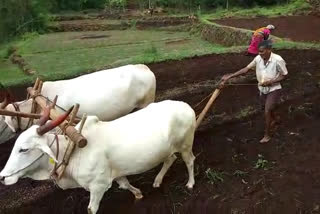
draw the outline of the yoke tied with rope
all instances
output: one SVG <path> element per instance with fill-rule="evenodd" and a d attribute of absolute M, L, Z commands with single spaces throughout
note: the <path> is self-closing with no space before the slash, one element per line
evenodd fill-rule
<path fill-rule="evenodd" d="M 42 81 L 37 79 L 33 88 L 29 87 L 27 90 L 28 94 L 27 98 L 33 100 L 32 102 L 31 113 L 27 113 L 21 112 L 18 104 L 13 102 L 12 104 L 15 110 L 16 111 L 10 111 L 5 109 L 6 105 L 10 104 L 9 95 L 8 97 L 9 92 L 7 92 L 4 102 L 0 105 L 0 115 L 5 115 L 17 117 L 17 120 L 19 128 L 22 129 L 20 122 L 21 117 L 29 118 L 28 125 L 23 129 L 26 129 L 33 124 L 33 119 L 39 119 L 40 123 L 44 118 L 42 114 L 35 113 L 38 107 L 44 110 L 46 120 L 50 119 L 55 120 L 62 117 L 56 109 L 55 109 L 58 96 L 52 101 L 45 97 L 41 95 Z M 81 120 L 76 116 L 78 112 L 79 108 L 79 104 L 76 104 L 72 111 L 70 119 L 66 120 L 68 116 L 64 118 L 65 119 L 58 124 L 62 133 L 69 138 L 69 143 L 64 155 L 63 160 L 58 166 L 54 163 L 54 172 L 53 174 L 57 175 L 57 178 L 60 179 L 68 163 L 76 144 L 79 148 L 83 148 L 87 144 L 87 140 L 81 135 L 81 130 L 86 119 L 86 115 L 82 118 L 80 132 L 75 129 L 74 125 Z M 57 136 L 50 146 L 55 142 L 57 143 L 57 148 L 59 151 L 59 145 Z M 49 109 L 47 106 L 48 102 L 50 104 Z M 67 112 L 69 116 L 70 108 Z"/>

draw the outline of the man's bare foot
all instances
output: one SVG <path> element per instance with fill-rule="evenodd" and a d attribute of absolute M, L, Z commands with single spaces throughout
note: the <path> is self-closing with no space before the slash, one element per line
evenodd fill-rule
<path fill-rule="evenodd" d="M 261 144 L 268 143 L 270 141 L 271 137 L 269 136 L 264 136 L 260 141 Z"/>

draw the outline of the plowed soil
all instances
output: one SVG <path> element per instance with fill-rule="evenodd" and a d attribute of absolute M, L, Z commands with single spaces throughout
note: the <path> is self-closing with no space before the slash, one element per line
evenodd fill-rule
<path fill-rule="evenodd" d="M 99 213 L 125 214 L 130 213 L 145 214 L 186 213 L 284 213 L 318 213 L 320 209 L 320 131 L 320 52 L 314 51 L 283 50 L 277 52 L 286 60 L 289 73 L 288 79 L 283 83 L 283 92 L 282 103 L 279 110 L 283 122 L 275 129 L 272 141 L 265 146 L 258 143 L 263 134 L 264 121 L 253 71 L 251 76 L 240 81 L 248 85 L 234 85 L 225 87 L 196 134 L 194 143 L 196 184 L 193 191 L 189 192 L 185 187 L 187 180 L 187 170 L 181 158 L 177 159 L 165 177 L 162 186 L 158 189 L 152 189 L 152 183 L 160 167 L 143 174 L 128 177 L 132 184 L 142 190 L 144 198 L 137 202 L 129 191 L 118 189 L 116 184 L 105 194 L 100 206 Z M 197 104 L 215 89 L 215 84 L 223 74 L 236 71 L 249 63 L 253 58 L 238 54 L 223 54 L 200 57 L 178 61 L 173 61 L 149 65 L 157 78 L 157 100 L 172 99 L 187 101 L 199 113 L 207 100 L 197 106 Z M 49 214 L 86 213 L 89 200 L 89 193 L 82 189 L 62 191 L 50 182 L 39 182 L 23 179 L 13 186 L 0 186 L 0 213 Z M 0 145 L 0 169 L 4 166 L 9 155 L 14 141 Z"/>
<path fill-rule="evenodd" d="M 290 39 L 294 41 L 315 42 L 320 42 L 320 16 L 288 16 L 286 17 L 264 18 L 263 17 L 259 18 L 241 19 L 231 19 L 233 18 L 218 20 L 211 20 L 214 22 L 224 25 L 242 28 L 253 30 L 255 30 L 261 27 L 267 26 L 268 24 L 272 24 L 277 28 L 271 33 L 274 35 L 282 38 L 286 38 Z"/>

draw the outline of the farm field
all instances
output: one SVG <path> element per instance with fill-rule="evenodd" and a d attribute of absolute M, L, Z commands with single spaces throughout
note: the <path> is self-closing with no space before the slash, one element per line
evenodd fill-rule
<path fill-rule="evenodd" d="M 254 212 L 263 213 L 269 213 L 280 209 L 283 213 L 306 212 L 317 208 L 319 196 L 319 174 L 318 157 L 320 136 L 317 127 L 320 117 L 319 112 L 319 70 L 320 64 L 319 51 L 280 50 L 278 54 L 285 56 L 290 74 L 289 78 L 285 83 L 281 111 L 282 122 L 279 127 L 274 139 L 267 145 L 259 145 L 258 141 L 263 133 L 263 113 L 259 105 L 258 92 L 255 85 L 249 86 L 230 86 L 225 88 L 196 134 L 194 144 L 194 152 L 197 157 L 196 162 L 196 184 L 193 192 L 188 192 L 184 186 L 187 179 L 187 172 L 182 161 L 178 159 L 166 176 L 161 189 L 152 189 L 152 182 L 160 167 L 145 174 L 129 177 L 132 184 L 141 188 L 145 198 L 136 202 L 130 192 L 117 189 L 116 185 L 104 195 L 100 208 L 100 213 L 110 212 L 115 213 L 203 213 L 208 212 L 221 213 L 233 211 L 248 213 Z M 157 63 L 148 65 L 156 75 L 158 88 L 157 95 L 157 100 L 168 99 L 182 100 L 194 107 L 214 89 L 214 84 L 223 74 L 234 71 L 250 62 L 251 58 L 237 54 L 220 54 L 183 60 Z M 2 213 L 85 213 L 89 198 L 89 194 L 83 190 L 60 190 L 50 182 L 36 182 L 28 179 L 24 179 L 12 186 L 0 186 L 0 205 Z M 2 145 L 0 149 L 1 153 L 0 164 L 4 166 L 13 145 L 13 141 Z M 204 106 L 205 102 L 195 108 L 198 114 Z M 266 165 L 259 165 L 259 161 L 266 160 Z"/>
<path fill-rule="evenodd" d="M 151 185 L 161 166 L 140 175 L 128 176 L 129 181 L 143 192 L 144 198 L 137 201 L 129 191 L 119 189 L 117 183 L 105 194 L 100 204 L 99 213 L 128 214 L 162 214 L 173 213 L 186 214 L 225 213 L 238 214 L 257 213 L 261 214 L 278 213 L 288 214 L 297 213 L 320 213 L 320 207 L 320 132 L 320 39 L 319 17 L 314 15 L 282 16 L 276 17 L 238 18 L 217 18 L 208 16 L 208 21 L 223 26 L 253 30 L 272 23 L 277 27 L 273 34 L 281 39 L 275 42 L 275 52 L 284 58 L 289 74 L 288 78 L 282 83 L 283 91 L 279 110 L 281 121 L 273 131 L 273 137 L 269 144 L 261 145 L 259 141 L 263 135 L 264 113 L 258 90 L 254 71 L 246 77 L 236 79 L 234 83 L 224 88 L 196 132 L 193 150 L 196 157 L 195 164 L 195 177 L 196 183 L 192 191 L 188 191 L 185 185 L 187 181 L 187 170 L 180 156 L 176 161 L 166 175 L 160 188 L 154 189 Z M 160 29 L 152 28 L 155 18 L 149 22 L 124 29 L 100 30 L 106 24 L 122 25 L 120 20 L 77 19 L 58 21 L 62 24 L 67 24 L 70 31 L 41 34 L 29 34 L 20 41 L 14 43 L 18 53 L 36 73 L 27 75 L 7 57 L 0 62 L 0 73 L 1 83 L 9 88 L 18 100 L 26 99 L 26 87 L 31 86 L 36 77 L 46 80 L 66 79 L 99 70 L 128 64 L 145 63 L 154 73 L 157 80 L 156 101 L 169 99 L 187 102 L 199 114 L 223 75 L 239 70 L 252 61 L 253 57 L 244 55 L 247 45 L 228 46 L 220 44 L 215 44 L 203 39 L 204 29 L 197 31 L 199 23 L 171 24 L 160 17 L 160 27 L 165 24 L 167 28 Z M 25 178 L 13 185 L 7 186 L 0 184 L 0 213 L 9 214 L 81 214 L 86 213 L 90 194 L 83 189 L 61 190 L 51 181 L 35 181 Z M 0 145 L 0 169 L 5 166 L 15 141 L 14 139 Z M 84 27 L 94 25 L 94 30 L 82 31 Z M 5 55 L 0 50 L 0 56 Z"/>

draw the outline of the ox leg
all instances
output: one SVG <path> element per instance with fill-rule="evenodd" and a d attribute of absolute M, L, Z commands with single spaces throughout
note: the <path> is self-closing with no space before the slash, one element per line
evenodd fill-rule
<path fill-rule="evenodd" d="M 119 188 L 123 189 L 127 189 L 134 194 L 135 198 L 137 199 L 141 199 L 143 196 L 140 190 L 141 189 L 136 188 L 130 184 L 127 178 L 125 177 L 121 177 L 114 180 L 119 184 Z"/>
<path fill-rule="evenodd" d="M 189 178 L 188 183 L 186 185 L 188 189 L 192 189 L 194 184 L 195 184 L 194 175 L 194 163 L 195 157 L 192 152 L 191 149 L 190 151 L 186 151 L 181 153 L 183 159 L 186 165 L 188 170 Z"/>
<path fill-rule="evenodd" d="M 111 181 L 107 186 L 101 186 L 103 185 L 96 186 L 93 188 L 89 188 L 90 192 L 90 201 L 88 207 L 88 214 L 96 214 L 99 208 L 100 202 L 105 192 L 111 187 L 112 183 Z"/>
<path fill-rule="evenodd" d="M 175 154 L 174 154 L 170 156 L 164 161 L 163 166 L 161 170 L 156 177 L 154 182 L 153 185 L 154 188 L 160 187 L 161 184 L 164 176 L 173 163 L 176 159 L 177 158 Z"/>

